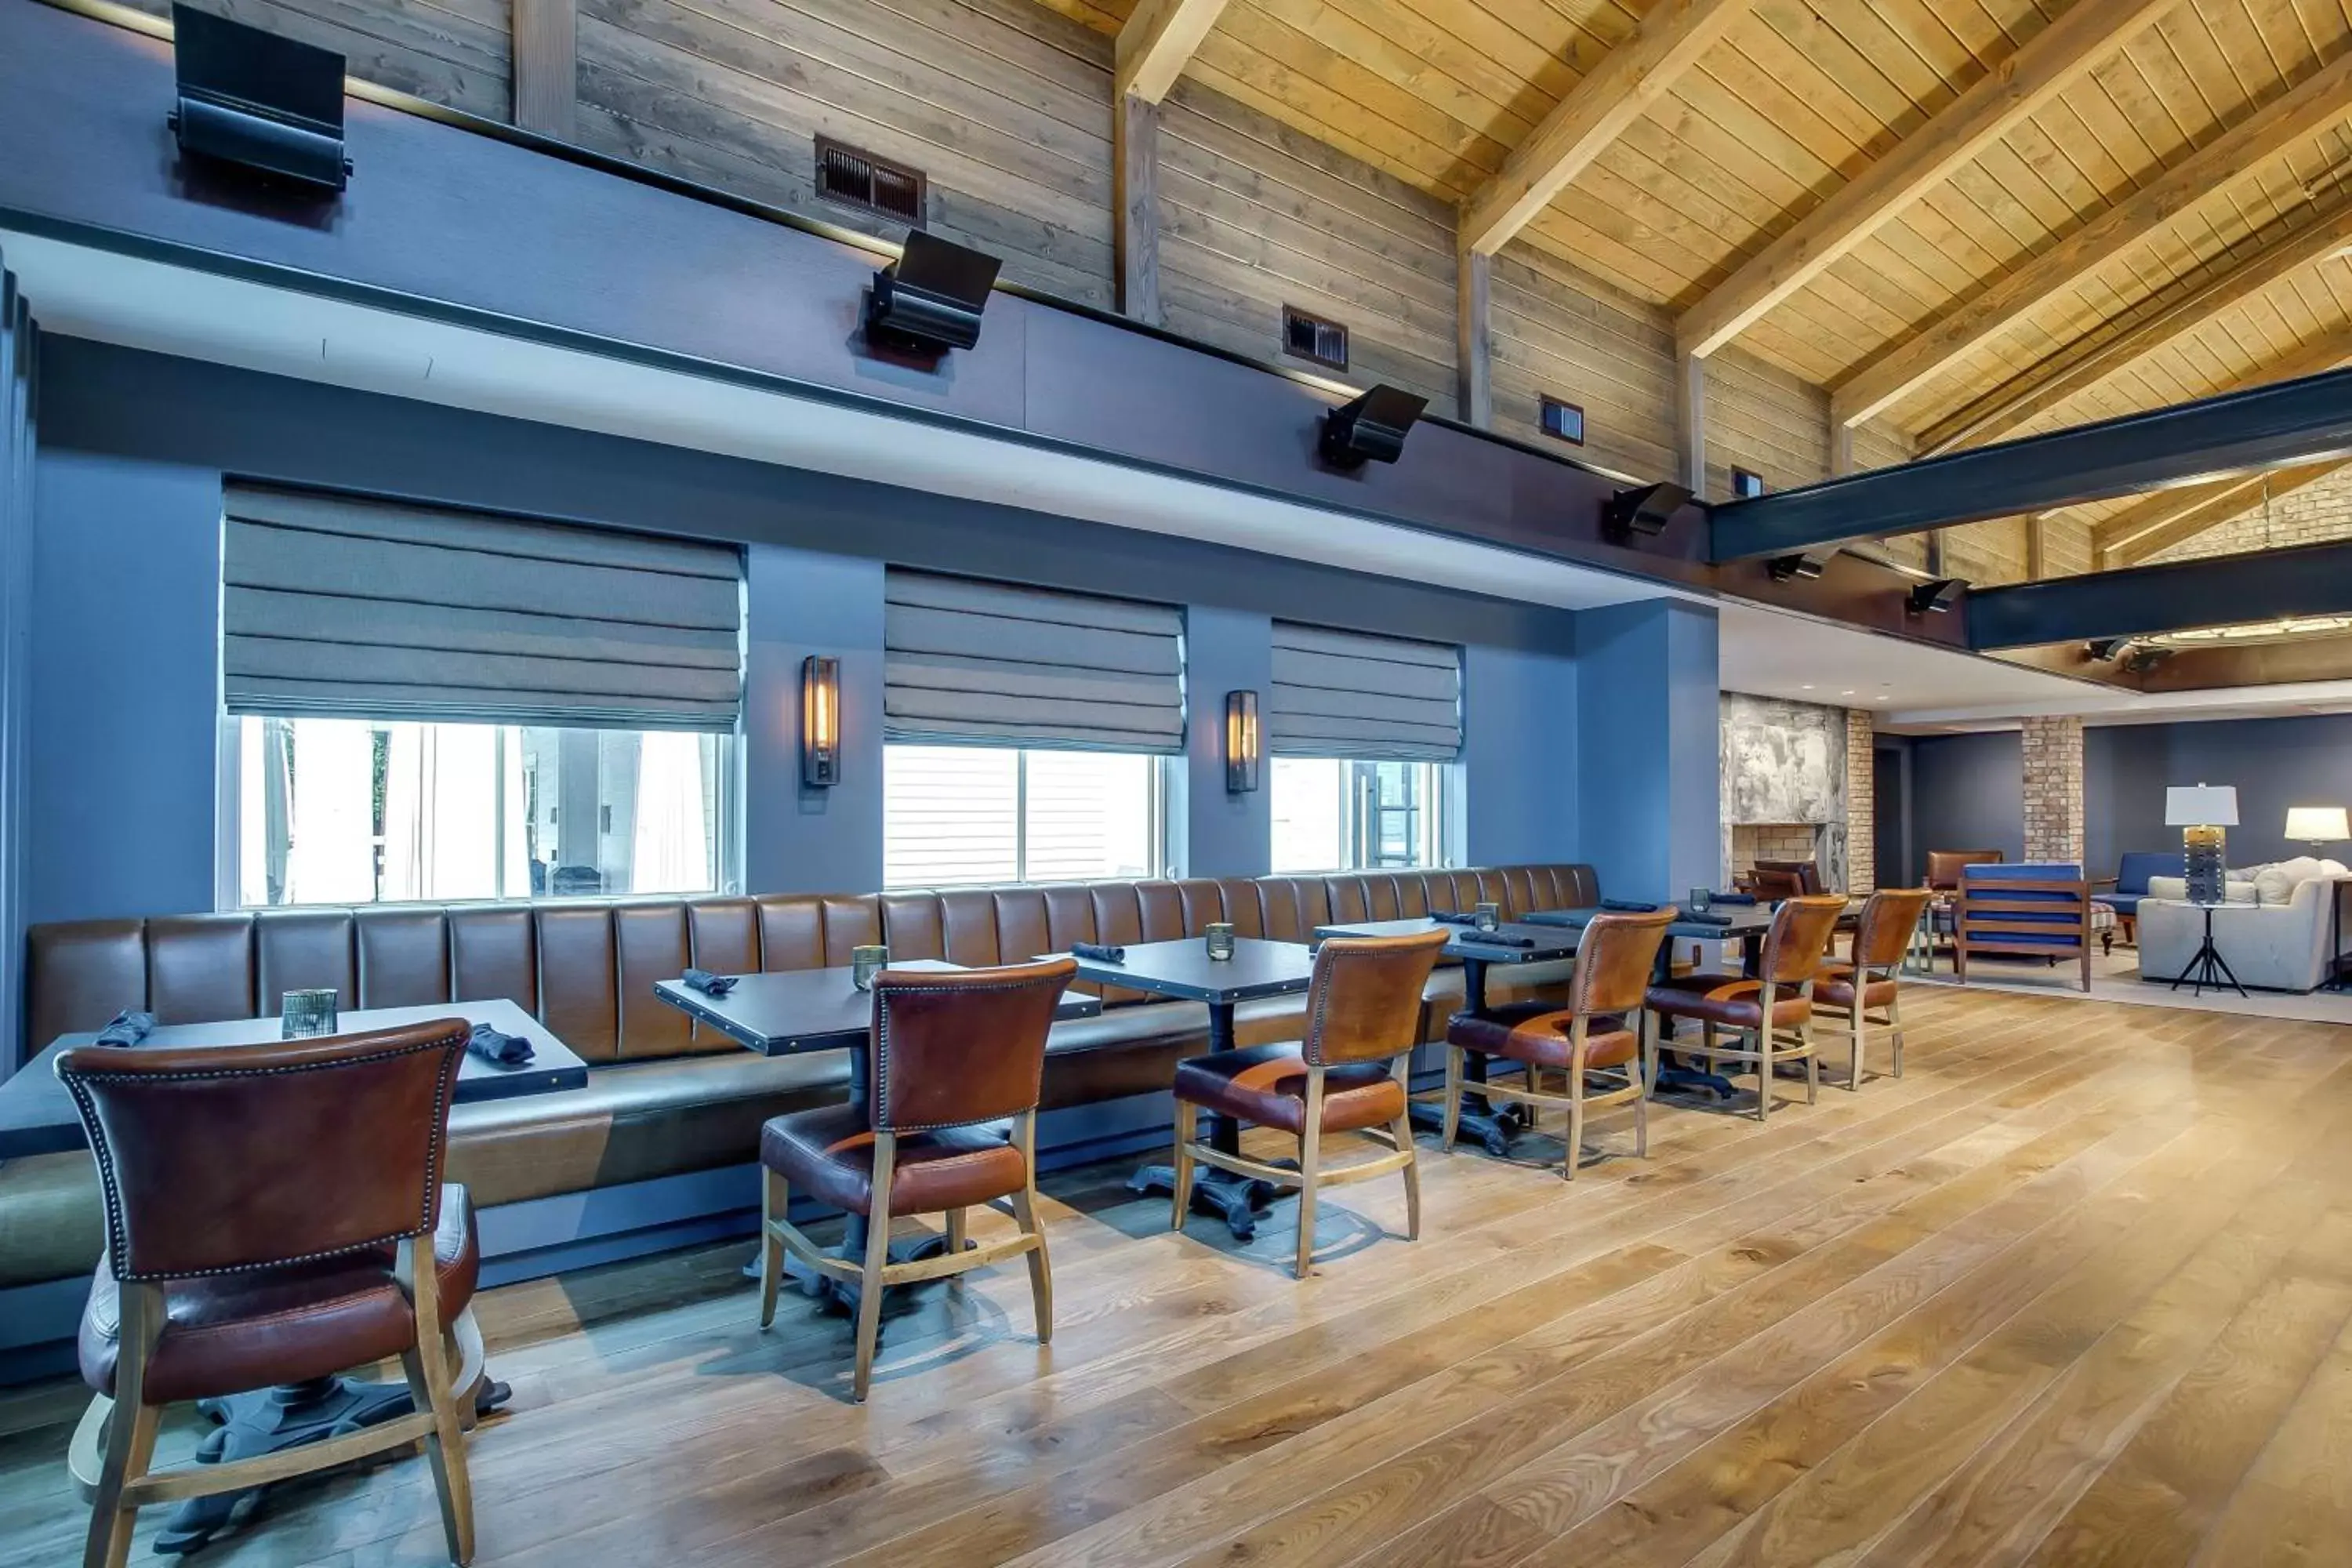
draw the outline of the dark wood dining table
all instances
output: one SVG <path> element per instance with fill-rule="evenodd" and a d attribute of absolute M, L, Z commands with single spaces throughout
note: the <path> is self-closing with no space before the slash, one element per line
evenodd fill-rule
<path fill-rule="evenodd" d="M 1559 962 L 1575 956 L 1581 932 L 1557 925 L 1541 926 L 1515 921 L 1500 922 L 1490 933 L 1468 925 L 1421 917 L 1389 921 L 1331 923 L 1316 928 L 1317 938 L 1410 935 L 1443 927 L 1451 933 L 1441 956 L 1460 962 L 1464 973 L 1464 1009 L 1474 1014 L 1485 1014 L 1489 968 Z M 1473 1088 L 1465 1090 L 1458 1127 L 1499 1158 L 1507 1154 L 1513 1139 L 1529 1124 L 1528 1109 L 1516 1103 L 1496 1108 Z M 1415 1100 L 1409 1109 L 1414 1124 L 1432 1130 L 1443 1129 L 1443 1105 Z M 1472 1051 L 1465 1063 L 1465 1079 L 1473 1085 L 1485 1083 L 1488 1068 L 1486 1057 Z"/>
<path fill-rule="evenodd" d="M 1311 983 L 1314 953 L 1306 944 L 1236 937 L 1231 959 L 1211 959 L 1202 937 L 1125 945 L 1120 961 L 1078 956 L 1079 974 L 1086 981 L 1206 1004 L 1208 1014 L 1208 1049 L 1213 1052 L 1234 1048 L 1235 1009 L 1243 1001 L 1304 991 Z M 1222 1217 L 1236 1239 L 1246 1241 L 1255 1235 L 1255 1211 L 1270 1203 L 1274 1188 L 1265 1181 L 1210 1167 L 1197 1173 L 1192 1205 L 1198 1211 Z M 1173 1192 L 1173 1166 L 1148 1164 L 1136 1172 L 1128 1184 L 1134 1192 Z M 1238 1152 L 1238 1127 L 1229 1117 L 1211 1117 L 1211 1143 L 1223 1152 Z"/>
<path fill-rule="evenodd" d="M 199 1454 L 227 1459 L 251 1458 L 314 1442 L 335 1432 L 373 1426 L 410 1414 L 415 1405 L 405 1382 L 372 1382 L 340 1375 L 201 1402 L 200 1408 L 220 1425 L 203 1439 Z M 532 1016 L 509 999 L 341 1011 L 334 1033 L 351 1034 L 457 1017 L 529 1040 L 532 1060 L 509 1067 L 468 1054 L 462 1058 L 452 1100 L 459 1104 L 559 1092 L 587 1086 L 587 1065 Z M 55 1060 L 67 1049 L 95 1043 L 94 1032 L 60 1036 L 0 1086 L 0 1160 L 87 1148 L 88 1137 L 69 1092 L 55 1075 Z M 157 1026 L 138 1045 L 116 1047 L 124 1050 L 263 1045 L 282 1040 L 282 1022 L 276 1016 Z M 231 1523 L 250 1491 L 184 1500 L 175 1508 L 157 1539 L 155 1552 L 174 1554 L 195 1552 Z M 474 1389 L 478 1416 L 505 1405 L 512 1390 L 485 1372 Z"/>

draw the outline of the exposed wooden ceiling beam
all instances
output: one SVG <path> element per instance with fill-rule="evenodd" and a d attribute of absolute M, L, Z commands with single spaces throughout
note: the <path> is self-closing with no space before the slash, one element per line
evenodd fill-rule
<path fill-rule="evenodd" d="M 1169 92 L 1224 7 L 1227 0 L 1140 0 L 1117 37 L 1115 50 L 1116 100 L 1133 96 L 1156 104 Z"/>
<path fill-rule="evenodd" d="M 1465 202 L 1460 223 L 1460 242 L 1470 251 L 1487 256 L 1498 251 L 1675 82 L 1730 26 L 1749 11 L 1754 0 L 1656 0 L 1631 37 L 1585 76 L 1507 157 L 1502 169 Z"/>
<path fill-rule="evenodd" d="M 1710 355 L 1875 232 L 1883 224 L 1973 161 L 2175 0 L 2079 0 L 2069 10 L 1913 133 L 1822 203 L 1682 314 L 1676 332 L 1686 353 Z"/>
<path fill-rule="evenodd" d="M 2352 200 L 2330 215 L 2289 229 L 2276 225 L 2245 258 L 2127 329 L 2107 338 L 2086 338 L 1922 434 L 1919 455 L 1930 456 L 1959 447 L 2004 438 L 2052 408 L 2258 293 L 2286 276 L 2352 247 Z"/>
<path fill-rule="evenodd" d="M 2352 112 L 2352 55 L 2347 53 L 1989 288 L 1884 353 L 1832 391 L 1832 417 L 1853 426 L 1874 417 L 2169 219 L 2184 212 L 2252 168 Z"/>
<path fill-rule="evenodd" d="M 2116 543 L 2098 545 L 2099 530 L 2093 531 L 2102 567 L 2124 567 L 2136 564 L 2339 470 L 2344 465 L 2331 461 L 2280 469 L 2168 493 L 2107 521 L 2116 525 Z M 2149 519 L 2126 524 L 2146 509 Z M 2190 492 L 2215 491 L 2200 500 Z"/>

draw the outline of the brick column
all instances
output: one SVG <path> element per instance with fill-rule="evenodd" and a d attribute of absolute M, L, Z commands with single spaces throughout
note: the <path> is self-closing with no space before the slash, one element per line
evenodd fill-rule
<path fill-rule="evenodd" d="M 2024 858 L 2029 861 L 2082 862 L 2084 851 L 2084 734 L 2080 717 L 2062 718 L 2027 718 L 2022 721 L 2022 771 Z"/>
<path fill-rule="evenodd" d="M 1844 891 L 1857 895 L 1871 892 L 1875 889 L 1874 725 L 1872 712 L 1851 709 L 1845 712 L 1846 743 L 1844 805 L 1847 876 Z"/>

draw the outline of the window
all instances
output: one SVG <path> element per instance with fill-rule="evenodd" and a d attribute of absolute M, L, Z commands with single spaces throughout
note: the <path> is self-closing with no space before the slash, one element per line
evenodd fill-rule
<path fill-rule="evenodd" d="M 1150 878 L 1164 872 L 1165 813 L 1161 758 L 1152 754 L 894 743 L 885 746 L 885 884 L 892 889 Z"/>
<path fill-rule="evenodd" d="M 1444 766 L 1428 762 L 1359 761 L 1278 756 L 1271 760 L 1272 870 L 1276 873 L 1433 867 L 1442 863 Z"/>
<path fill-rule="evenodd" d="M 1585 414 L 1582 406 L 1542 395 L 1539 400 L 1540 424 L 1546 434 L 1572 444 L 1582 445 L 1585 440 Z"/>
<path fill-rule="evenodd" d="M 719 891 L 736 885 L 732 859 L 733 737 L 711 733 L 245 715 L 231 719 L 235 790 L 224 793 L 237 904 L 244 907 Z"/>

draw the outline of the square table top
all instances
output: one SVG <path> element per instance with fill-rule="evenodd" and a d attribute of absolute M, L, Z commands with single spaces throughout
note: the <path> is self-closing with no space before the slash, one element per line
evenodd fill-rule
<path fill-rule="evenodd" d="M 1693 920 L 1677 905 L 1676 917 L 1666 928 L 1668 936 L 1694 940 L 1738 940 L 1768 931 L 1775 916 L 1774 908 L 1765 905 L 1716 905 L 1709 912 L 1730 917 L 1727 925 Z M 1597 915 L 1613 912 L 1596 906 L 1530 912 L 1521 918 L 1525 924 L 1581 928 Z"/>
<path fill-rule="evenodd" d="M 1417 917 L 1389 921 L 1333 923 L 1316 927 L 1316 937 L 1381 937 L 1416 934 L 1433 929 L 1447 929 L 1451 934 L 1441 954 L 1447 958 L 1492 963 L 1513 964 L 1556 961 L 1574 955 L 1580 939 L 1570 929 L 1557 925 L 1532 925 L 1513 921 L 1501 922 L 1495 934 L 1528 939 L 1532 946 L 1500 945 L 1479 940 L 1482 934 L 1473 928 Z"/>
<path fill-rule="evenodd" d="M 1305 944 L 1236 937 L 1234 956 L 1228 960 L 1210 960 L 1202 937 L 1192 937 L 1169 941 L 1125 944 L 1123 963 L 1075 955 L 1082 980 L 1219 1005 L 1307 990 L 1312 979 L 1314 956 Z"/>
<path fill-rule="evenodd" d="M 391 1008 L 343 1010 L 338 1017 L 337 1034 L 348 1034 L 459 1017 L 529 1039 L 535 1050 L 531 1062 L 509 1068 L 469 1054 L 462 1055 L 453 1100 L 459 1104 L 541 1094 L 586 1087 L 587 1065 L 541 1024 L 511 1000 L 498 999 Z M 94 1032 L 62 1035 L 0 1086 L 0 1160 L 86 1148 L 87 1137 L 68 1089 L 55 1076 L 54 1063 L 63 1050 L 94 1042 Z M 278 1042 L 282 1037 L 280 1018 L 272 1017 L 158 1026 L 141 1046 L 122 1049 L 254 1045 Z"/>
<path fill-rule="evenodd" d="M 656 981 L 654 990 L 659 998 L 753 1050 L 769 1056 L 862 1047 L 871 1031 L 873 994 L 856 988 L 850 966 L 830 968 L 740 974 L 729 995 L 715 998 L 687 986 L 682 979 Z M 1057 1021 L 1095 1016 L 1102 1011 L 1099 998 L 1066 992 L 1055 1014 Z M 889 971 L 958 971 L 965 966 L 932 960 L 909 960 L 888 964 Z"/>

